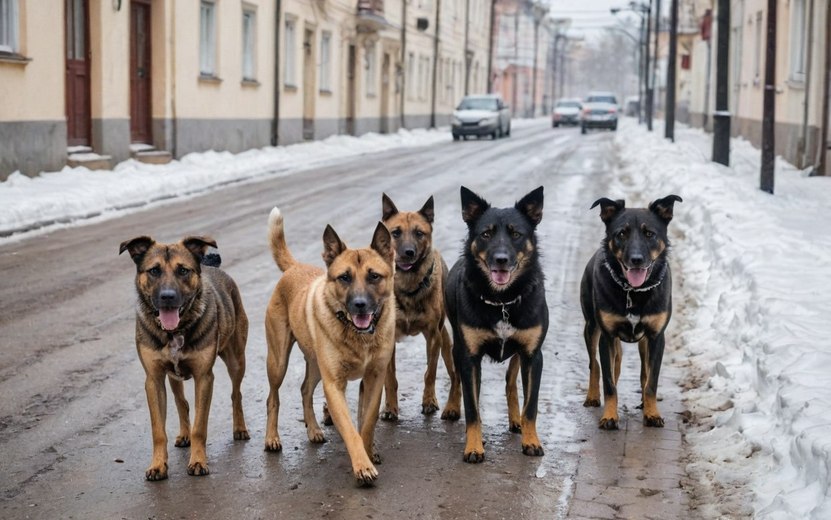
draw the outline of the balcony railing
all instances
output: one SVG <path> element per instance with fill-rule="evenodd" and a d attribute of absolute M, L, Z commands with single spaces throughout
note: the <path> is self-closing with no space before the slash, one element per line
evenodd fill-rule
<path fill-rule="evenodd" d="M 357 9 L 357 29 L 362 32 L 376 32 L 384 27 L 388 25 L 384 15 L 384 0 L 358 0 Z"/>

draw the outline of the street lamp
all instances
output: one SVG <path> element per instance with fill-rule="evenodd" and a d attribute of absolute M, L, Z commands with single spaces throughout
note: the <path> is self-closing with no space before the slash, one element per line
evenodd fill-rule
<path fill-rule="evenodd" d="M 634 12 L 640 16 L 641 22 L 639 48 L 639 60 L 638 105 L 638 120 L 639 124 L 643 122 L 644 116 L 644 98 L 646 98 L 646 103 L 650 105 L 646 110 L 648 130 L 652 130 L 651 112 L 651 97 L 649 85 L 649 65 L 650 61 L 649 50 L 649 34 L 644 32 L 649 30 L 649 25 L 648 21 L 651 15 L 651 10 L 649 5 L 633 1 L 629 1 L 629 7 L 623 8 L 611 8 L 610 11 L 614 16 L 622 11 L 629 11 Z"/>

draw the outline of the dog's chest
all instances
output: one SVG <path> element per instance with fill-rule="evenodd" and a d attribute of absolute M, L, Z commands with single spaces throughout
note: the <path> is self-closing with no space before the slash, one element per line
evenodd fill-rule
<path fill-rule="evenodd" d="M 180 335 L 174 335 L 162 351 L 162 355 L 165 363 L 165 369 L 169 376 L 179 380 L 187 380 L 191 378 L 193 374 L 185 355 L 184 348 L 184 336 Z"/>

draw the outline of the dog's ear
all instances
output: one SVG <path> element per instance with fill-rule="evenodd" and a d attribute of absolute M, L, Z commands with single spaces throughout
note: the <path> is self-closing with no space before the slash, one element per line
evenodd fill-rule
<path fill-rule="evenodd" d="M 347 249 L 346 245 L 339 237 L 332 227 L 328 223 L 323 235 L 324 251 L 323 249 L 322 257 L 328 268 L 336 258 Z"/>
<path fill-rule="evenodd" d="M 543 186 L 541 186 L 526 195 L 515 204 L 515 208 L 528 218 L 535 228 L 541 222 L 543 211 Z"/>
<path fill-rule="evenodd" d="M 382 195 L 382 220 L 385 221 L 399 212 L 399 211 L 391 199 L 384 193 Z"/>
<path fill-rule="evenodd" d="M 625 203 L 623 199 L 613 200 L 606 198 L 597 199 L 592 205 L 590 210 L 599 205 L 601 206 L 601 211 L 600 216 L 602 221 L 607 224 L 621 211 L 623 211 L 625 207 Z"/>
<path fill-rule="evenodd" d="M 488 202 L 480 197 L 470 190 L 463 186 L 462 185 L 460 191 L 461 195 L 462 215 L 464 222 L 471 226 L 475 223 L 490 206 Z"/>
<path fill-rule="evenodd" d="M 381 255 L 388 263 L 392 263 L 394 258 L 394 250 L 392 246 L 392 239 L 389 231 L 383 223 L 379 222 L 374 232 L 370 247 Z"/>
<path fill-rule="evenodd" d="M 195 236 L 190 236 L 183 239 L 182 242 L 185 248 L 191 252 L 197 260 L 200 265 L 209 247 L 217 248 L 216 242 L 211 237 Z"/>
<path fill-rule="evenodd" d="M 649 205 L 649 209 L 667 224 L 672 220 L 673 216 L 674 202 L 682 202 L 681 197 L 674 194 L 654 201 Z"/>
<path fill-rule="evenodd" d="M 125 251 L 129 251 L 130 256 L 137 265 L 141 263 L 144 255 L 155 242 L 153 239 L 147 236 L 141 236 L 120 243 L 119 254 L 121 254 Z"/>
<path fill-rule="evenodd" d="M 429 198 L 418 212 L 431 224 L 434 222 L 434 200 L 432 194 Z"/>

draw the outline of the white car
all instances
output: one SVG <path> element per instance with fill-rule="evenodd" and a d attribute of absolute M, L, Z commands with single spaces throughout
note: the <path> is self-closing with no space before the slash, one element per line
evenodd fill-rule
<path fill-rule="evenodd" d="M 509 136 L 511 129 L 511 117 L 509 108 L 499 95 L 490 94 L 486 95 L 473 95 L 465 96 L 455 110 L 452 119 L 452 134 L 454 141 L 470 135 L 479 137 L 490 136 L 494 139 L 504 136 Z"/>
<path fill-rule="evenodd" d="M 555 128 L 561 125 L 571 125 L 575 126 L 580 124 L 580 116 L 582 108 L 581 100 L 577 99 L 564 98 L 557 101 L 557 102 L 552 113 L 552 127 Z"/>
<path fill-rule="evenodd" d="M 611 92 L 592 92 L 584 99 L 581 117 L 581 131 L 584 135 L 588 129 L 595 128 L 605 128 L 614 131 L 617 129 L 619 106 L 615 94 Z"/>

